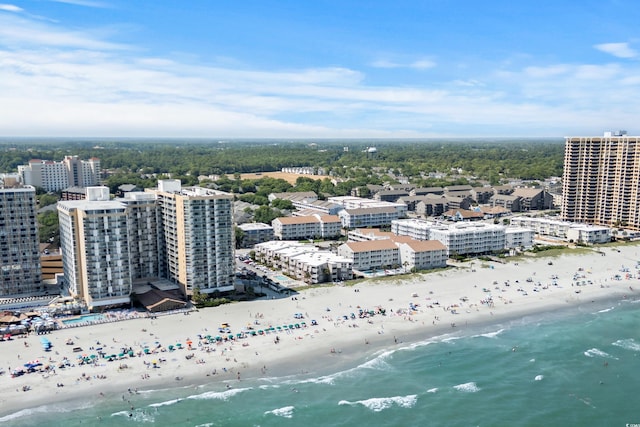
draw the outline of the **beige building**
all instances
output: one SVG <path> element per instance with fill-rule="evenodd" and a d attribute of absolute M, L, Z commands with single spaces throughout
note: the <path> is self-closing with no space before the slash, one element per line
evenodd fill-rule
<path fill-rule="evenodd" d="M 314 214 L 307 216 L 281 217 L 272 220 L 273 233 L 274 237 L 280 240 L 325 239 L 330 239 L 339 237 L 341 232 L 341 222 L 339 216 Z"/>
<path fill-rule="evenodd" d="M 234 268 L 233 201 L 232 194 L 200 187 L 182 187 L 179 180 L 160 180 L 156 190 L 145 190 L 156 195 L 160 215 L 159 228 L 159 253 L 164 257 L 161 261 L 161 275 L 171 281 L 180 285 L 186 295 L 191 295 L 196 288 L 205 293 L 229 291 L 233 289 Z"/>
<path fill-rule="evenodd" d="M 566 137 L 561 217 L 565 220 L 590 224 L 613 226 L 620 226 L 633 230 L 640 230 L 640 137 L 628 136 L 623 132 L 612 134 L 608 131 L 603 137 Z"/>

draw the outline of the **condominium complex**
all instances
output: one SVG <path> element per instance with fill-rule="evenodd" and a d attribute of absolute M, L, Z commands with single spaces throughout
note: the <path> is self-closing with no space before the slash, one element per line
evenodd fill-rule
<path fill-rule="evenodd" d="M 160 180 L 157 190 L 145 190 L 156 195 L 160 215 L 159 226 L 160 251 L 162 258 L 162 275 L 173 282 L 180 284 L 187 295 L 191 295 L 196 288 L 205 294 L 217 291 L 228 291 L 233 289 L 234 267 L 233 203 L 233 195 L 224 192 L 198 187 L 181 187 L 180 180 Z"/>
<path fill-rule="evenodd" d="M 273 233 L 274 237 L 280 240 L 311 239 L 333 239 L 339 237 L 341 232 L 341 222 L 339 217 L 334 215 L 326 215 L 314 214 L 307 216 L 285 217 L 276 218 L 272 221 Z"/>
<path fill-rule="evenodd" d="M 47 160 L 34 159 L 29 161 L 27 165 L 22 165 L 18 166 L 18 172 L 24 184 L 40 187 L 48 191 L 59 191 L 69 187 L 86 187 L 99 185 L 101 172 L 100 165 L 100 159 L 96 158 L 92 158 L 88 160 L 81 160 L 76 156 L 66 156 L 63 161 L 59 162 Z"/>
<path fill-rule="evenodd" d="M 640 230 L 640 137 L 627 136 L 625 131 L 612 134 L 608 132 L 602 137 L 566 137 L 563 183 L 563 192 L 561 216 L 565 220 L 590 224 L 613 226 L 621 226 L 631 230 Z"/>
<path fill-rule="evenodd" d="M 0 297 L 16 297 L 36 294 L 45 292 L 41 281 L 41 268 L 38 243 L 39 244 L 38 232 L 35 209 L 36 205 L 35 188 L 31 186 L 5 187 L 3 183 L 0 187 Z"/>
<path fill-rule="evenodd" d="M 180 287 L 184 295 L 191 295 L 196 288 L 205 293 L 233 290 L 234 263 L 233 252 L 232 195 L 197 187 L 182 188 L 178 180 L 159 181 L 158 189 L 128 193 L 122 199 L 111 199 L 107 187 L 88 187 L 86 200 L 58 202 L 60 234 L 65 286 L 71 295 L 84 300 L 89 308 L 129 303 L 134 284 L 149 283 L 158 278 L 166 279 Z"/>
<path fill-rule="evenodd" d="M 270 241 L 257 244 L 255 248 L 256 257 L 263 262 L 281 270 L 285 274 L 306 283 L 313 284 L 335 281 L 349 280 L 353 278 L 352 260 L 333 253 L 327 250 L 321 250 L 312 244 L 293 241 Z"/>
<path fill-rule="evenodd" d="M 60 242 L 63 264 L 65 289 L 73 296 L 83 300 L 90 309 L 102 306 L 125 304 L 129 302 L 132 290 L 131 257 L 129 243 L 134 241 L 129 232 L 128 221 L 129 213 L 125 204 L 119 201 L 110 200 L 108 187 L 88 188 L 86 200 L 58 202 Z"/>

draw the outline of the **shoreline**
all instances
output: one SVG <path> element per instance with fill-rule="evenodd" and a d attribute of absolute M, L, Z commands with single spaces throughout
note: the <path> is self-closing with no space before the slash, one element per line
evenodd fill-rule
<path fill-rule="evenodd" d="M 279 300 L 256 300 L 200 310 L 189 315 L 160 316 L 58 330 L 45 336 L 54 344 L 53 351 L 46 354 L 40 347 L 38 334 L 1 343 L 0 369 L 14 368 L 28 361 L 45 359 L 52 366 L 66 356 L 76 366 L 58 369 L 47 374 L 32 373 L 11 379 L 10 370 L 0 376 L 0 422 L 6 422 L 24 410 L 71 401 L 122 398 L 124 406 L 129 389 L 143 391 L 218 384 L 223 391 L 227 385 L 233 388 L 242 388 L 243 381 L 256 382 L 261 378 L 309 375 L 327 375 L 393 347 L 400 347 L 445 335 L 485 329 L 531 316 L 542 317 L 550 313 L 606 304 L 619 304 L 622 299 L 637 300 L 640 295 L 640 277 L 636 269 L 638 246 L 622 246 L 606 254 L 567 254 L 553 259 L 553 265 L 547 265 L 547 258 L 527 259 L 502 264 L 493 262 L 477 261 L 442 271 L 359 283 L 351 287 L 322 287 L 305 290 L 292 297 Z M 88 354 L 100 346 L 108 352 L 130 347 L 137 352 L 158 342 L 165 351 L 107 362 L 103 359 L 93 364 L 78 366 L 72 348 L 64 343 L 70 338 Z M 200 341 L 196 335 L 219 335 L 218 327 L 227 322 L 234 334 L 247 327 L 264 328 L 302 322 L 308 325 L 288 332 L 271 332 L 216 344 Z M 378 307 L 385 309 L 386 315 L 377 314 L 359 319 L 358 310 L 374 310 Z M 182 342 L 183 349 L 168 351 L 168 346 Z M 303 313 L 304 319 L 294 319 L 296 313 Z M 187 339 L 194 343 L 190 351 L 186 345 Z M 622 266 L 629 267 L 629 273 L 620 272 Z M 311 326 L 311 320 L 317 320 L 318 326 Z M 624 275 L 617 281 L 615 275 Z"/>

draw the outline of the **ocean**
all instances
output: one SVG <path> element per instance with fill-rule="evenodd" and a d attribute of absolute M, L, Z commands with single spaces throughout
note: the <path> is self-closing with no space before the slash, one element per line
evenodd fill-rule
<path fill-rule="evenodd" d="M 120 397 L 92 399 L 31 409 L 0 418 L 0 425 L 21 426 L 112 426 L 135 425 L 173 426 L 407 426 L 624 426 L 628 423 L 640 423 L 640 304 L 629 301 L 616 301 L 526 317 L 513 322 L 485 327 L 474 331 L 469 329 L 417 342 L 402 343 L 370 355 L 337 372 L 234 382 L 230 390 L 220 383 L 199 387 L 186 387 L 142 392 L 129 396 L 133 410 Z"/>

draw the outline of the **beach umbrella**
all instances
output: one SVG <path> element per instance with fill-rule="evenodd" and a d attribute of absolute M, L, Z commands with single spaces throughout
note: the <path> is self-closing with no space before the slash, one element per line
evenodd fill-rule
<path fill-rule="evenodd" d="M 173 345 L 169 345 L 168 348 L 171 352 L 172 351 L 174 350 L 174 346 Z"/>
<path fill-rule="evenodd" d="M 150 349 L 148 348 L 144 348 L 144 352 L 145 354 L 149 354 L 150 353 Z"/>
<path fill-rule="evenodd" d="M 276 328 L 279 332 L 280 330 L 281 332 L 282 328 L 281 326 L 277 326 Z"/>

